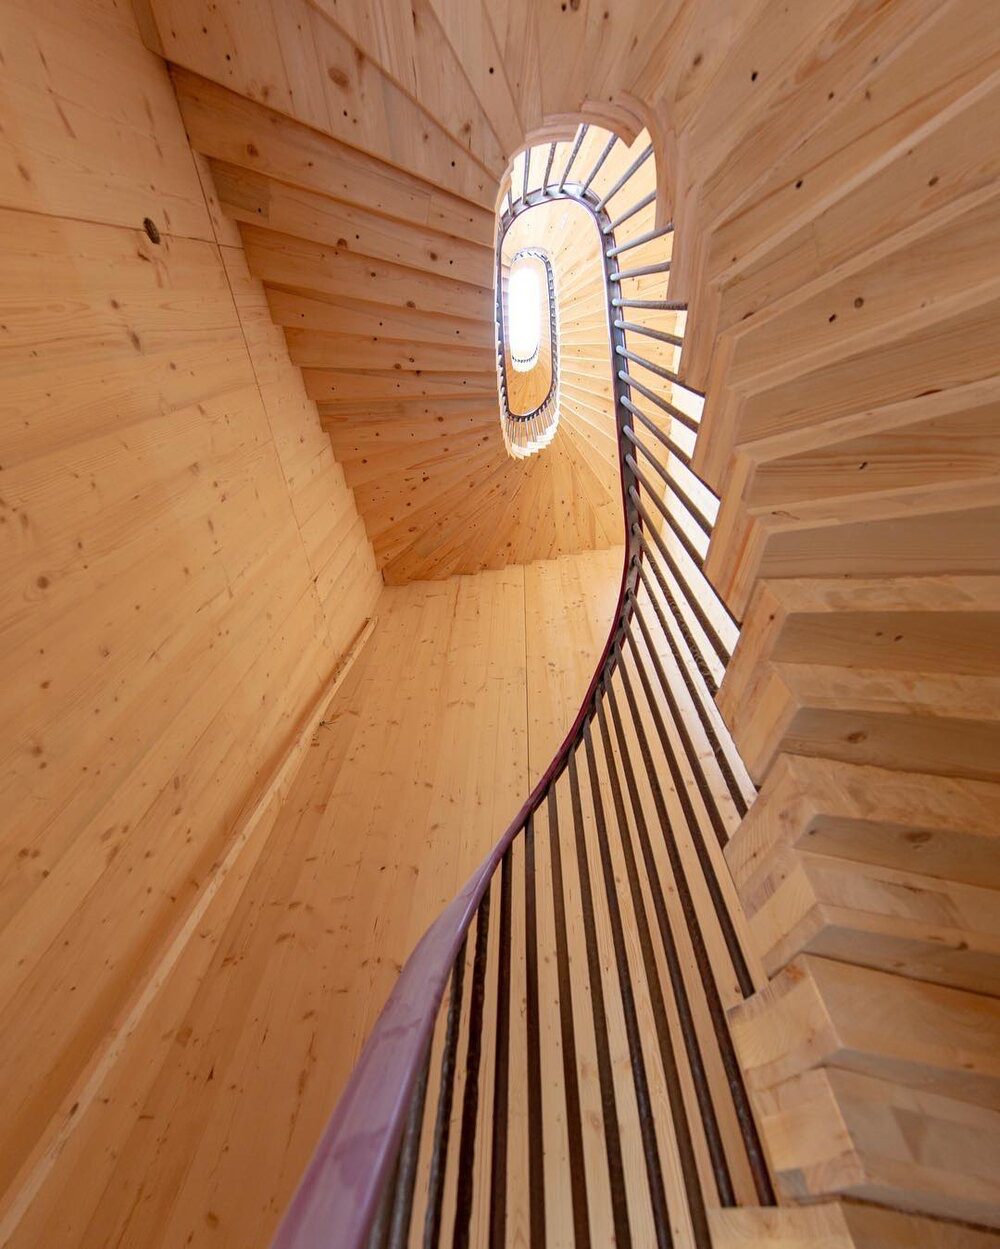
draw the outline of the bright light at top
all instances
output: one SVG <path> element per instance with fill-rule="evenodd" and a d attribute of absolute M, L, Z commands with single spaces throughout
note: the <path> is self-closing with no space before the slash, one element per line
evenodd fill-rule
<path fill-rule="evenodd" d="M 532 366 L 540 346 L 541 326 L 541 306 L 537 268 L 530 263 L 511 266 L 507 295 L 508 329 L 508 341 L 514 367 L 524 371 Z"/>

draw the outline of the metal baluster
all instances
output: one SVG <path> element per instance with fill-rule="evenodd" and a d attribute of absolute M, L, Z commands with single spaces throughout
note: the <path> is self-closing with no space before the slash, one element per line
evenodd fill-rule
<path fill-rule="evenodd" d="M 424 1249 L 437 1249 L 440 1239 L 445 1175 L 454 1092 L 459 1030 L 462 1007 L 467 935 L 463 941 L 453 966 L 447 1018 L 442 1053 L 440 1083 L 431 1152 L 427 1204 L 424 1229 Z"/>
<path fill-rule="evenodd" d="M 657 1138 L 625 939 L 621 909 L 610 851 L 600 784 L 589 722 L 585 722 L 583 733 L 598 847 L 618 977 L 618 982 L 634 1084 L 639 1124 L 658 1247 L 666 1249 L 671 1245 L 670 1227 Z"/>
<path fill-rule="evenodd" d="M 617 271 L 611 275 L 614 281 L 621 281 L 670 272 L 671 262 L 667 260 L 628 270 Z"/>
<path fill-rule="evenodd" d="M 697 433 L 699 426 L 698 420 L 655 393 L 638 381 L 626 371 L 618 371 L 618 377 L 624 382 L 685 427 L 693 432 Z"/>
<path fill-rule="evenodd" d="M 701 398 L 705 399 L 705 392 L 694 387 L 682 380 L 678 374 L 652 362 L 637 354 L 624 349 L 617 350 L 617 354 L 631 362 L 635 363 L 673 384 L 678 385 Z"/>
<path fill-rule="evenodd" d="M 607 234 L 614 233 L 619 227 L 643 209 L 654 203 L 656 198 L 656 193 L 654 189 L 637 202 L 618 218 L 602 227 L 602 233 Z"/>
<path fill-rule="evenodd" d="M 430 1064 L 431 1047 L 428 1043 L 427 1053 L 414 1090 L 399 1155 L 395 1200 L 393 1206 L 388 1238 L 388 1249 L 404 1249 L 408 1243 L 422 1131 Z"/>
<path fill-rule="evenodd" d="M 634 160 L 613 185 L 600 199 L 595 207 L 598 212 L 604 210 L 608 201 L 612 198 L 627 184 L 642 165 L 646 162 L 653 152 L 653 145 L 649 144 L 638 157 Z M 655 191 L 652 196 L 655 200 Z"/>
<path fill-rule="evenodd" d="M 582 1117 L 576 1061 L 576 1046 L 559 832 L 556 787 L 554 779 L 550 785 L 547 801 L 560 1018 L 567 1131 L 574 1240 L 574 1249 L 590 1249 L 591 1243 L 587 1202 L 582 1129 Z"/>
<path fill-rule="evenodd" d="M 614 725 L 640 847 L 678 1020 L 688 1059 L 701 1122 L 721 1199 L 733 1196 L 729 1170 L 679 956 L 666 905 L 665 894 L 657 866 L 610 674 L 605 675 L 603 687 Z M 598 716 L 618 826 L 650 994 L 659 1048 L 687 1200 L 698 1246 L 710 1244 L 704 1201 L 687 1111 L 649 926 L 619 778 L 602 701 L 598 705 Z"/>
<path fill-rule="evenodd" d="M 690 470 L 691 462 L 691 455 L 671 439 L 669 434 L 660 428 L 647 416 L 626 396 L 622 400 L 623 406 L 645 426 L 684 466 Z"/>
<path fill-rule="evenodd" d="M 613 323 L 615 328 L 621 329 L 678 347 L 682 347 L 684 341 L 681 336 L 665 331 L 658 330 L 651 327 L 643 326 L 637 323 L 615 319 Z"/>
<path fill-rule="evenodd" d="M 590 187 L 595 177 L 603 166 L 618 140 L 616 135 L 612 135 L 583 184 L 582 187 L 582 192 L 586 192 Z"/>
<path fill-rule="evenodd" d="M 527 1090 L 529 1213 L 530 1249 L 546 1249 L 544 1158 L 544 1135 L 541 1058 L 541 1032 L 538 975 L 538 952 L 534 820 L 530 815 L 524 830 L 525 958 L 525 1011 L 527 1062 L 526 1084 Z"/>
<path fill-rule="evenodd" d="M 479 1071 L 481 1058 L 486 971 L 488 951 L 490 897 L 492 890 L 492 880 L 479 905 L 476 921 L 476 940 L 473 963 L 466 1056 L 466 1068 L 461 1119 L 454 1227 L 452 1241 L 453 1249 L 468 1249 L 472 1209 L 476 1135 L 479 1095 Z"/>
<path fill-rule="evenodd" d="M 761 1204 L 773 1204 L 774 1196 L 738 1062 L 735 1057 L 731 1038 L 694 902 L 670 823 L 661 787 L 626 665 L 621 664 L 620 670 L 631 717 L 637 734 L 640 756 L 647 773 L 678 897 L 684 916 L 717 1043 Z M 750 996 L 755 990 L 713 871 L 705 880 L 743 995 Z M 697 854 L 699 846 L 705 850 L 696 828 L 690 827 L 694 815 L 681 778 L 677 791 Z M 658 711 L 646 691 L 646 701 L 662 744 L 666 737 Z M 672 780 L 677 787 L 680 775 L 672 755 L 665 756 Z M 645 687 L 648 682 L 642 665 L 636 656 L 636 669 Z"/>
<path fill-rule="evenodd" d="M 674 231 L 674 225 L 670 224 L 660 229 L 655 228 L 606 250 L 605 254 L 609 258 L 613 258 L 627 251 L 652 241 L 671 235 Z"/>
<path fill-rule="evenodd" d="M 576 158 L 589 127 L 585 124 L 580 126 L 571 152 L 558 184 L 558 191 L 562 193 L 569 172 Z"/>
<path fill-rule="evenodd" d="M 601 1101 L 602 1115 L 616 1249 L 630 1249 L 632 1241 L 628 1213 L 618 1117 L 610 1050 L 604 992 L 598 948 L 592 886 L 584 833 L 580 790 L 575 748 L 570 752 L 568 767 L 585 946 Z"/>

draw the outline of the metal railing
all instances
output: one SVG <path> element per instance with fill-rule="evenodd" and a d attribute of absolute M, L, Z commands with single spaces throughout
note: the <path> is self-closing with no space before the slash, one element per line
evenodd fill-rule
<path fill-rule="evenodd" d="M 726 1021 L 726 1006 L 755 991 L 720 851 L 755 793 L 712 702 L 738 630 L 703 573 L 717 501 L 690 469 L 698 418 L 675 401 L 682 377 L 628 347 L 632 337 L 677 350 L 683 335 L 621 314 L 620 309 L 682 309 L 667 298 L 638 300 L 623 294 L 622 253 L 669 236 L 670 226 L 627 238 L 617 232 L 651 202 L 648 194 L 612 219 L 607 202 L 622 194 L 653 151 L 648 147 L 602 196 L 592 188 L 615 143 L 609 140 L 587 178 L 568 182 L 587 130 L 581 127 L 564 170 L 553 180 L 554 144 L 548 150 L 541 187 L 530 189 L 527 157 L 521 195 L 505 204 L 504 221 L 558 195 L 586 206 L 601 233 L 625 539 L 624 571 L 610 635 L 576 718 L 550 765 L 490 854 L 416 947 L 369 1039 L 276 1238 L 277 1249 L 386 1249 L 526 1243 L 538 1249 L 558 1238 L 578 1246 L 710 1245 L 712 1208 L 773 1204 L 771 1183 Z M 670 272 L 664 260 L 643 278 Z M 647 369 L 649 381 L 636 381 L 632 367 Z"/>

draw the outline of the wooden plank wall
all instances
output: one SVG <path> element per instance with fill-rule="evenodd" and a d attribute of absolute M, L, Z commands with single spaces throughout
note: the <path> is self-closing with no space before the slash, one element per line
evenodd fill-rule
<path fill-rule="evenodd" d="M 575 714 L 604 644 L 617 599 L 623 552 L 613 548 L 518 568 L 385 589 L 372 636 L 324 712 L 300 771 L 272 824 L 253 833 L 152 1006 L 8 1242 L 13 1246 L 103 1249 L 110 1244 L 156 1249 L 266 1246 L 403 961 L 425 929 L 492 845 L 554 753 Z"/>
<path fill-rule="evenodd" d="M 0 1188 L 11 1196 L 79 1110 L 86 1081 L 224 854 L 237 817 L 278 759 L 371 611 L 382 584 L 352 496 L 235 235 L 210 211 L 164 64 L 144 47 L 128 4 L 12 1 L 0 13 L 3 124 L 0 145 L 0 514 L 2 685 L 0 700 L 2 902 Z"/>

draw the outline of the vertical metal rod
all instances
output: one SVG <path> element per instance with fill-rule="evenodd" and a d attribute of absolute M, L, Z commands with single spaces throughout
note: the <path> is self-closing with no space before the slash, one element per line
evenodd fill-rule
<path fill-rule="evenodd" d="M 656 194 L 655 188 L 620 216 L 603 228 L 602 232 L 606 234 L 612 233 L 633 216 L 649 205 L 655 202 Z"/>
<path fill-rule="evenodd" d="M 562 192 L 569 172 L 581 147 L 584 138 L 589 128 L 587 125 L 583 124 L 579 128 L 575 141 L 566 165 L 558 184 L 558 191 Z"/>
<path fill-rule="evenodd" d="M 712 536 L 713 524 L 702 512 L 683 488 L 681 484 L 653 454 L 637 436 L 631 427 L 627 426 L 621 431 L 629 441 L 641 454 L 684 508 L 686 513 L 708 539 Z"/>
<path fill-rule="evenodd" d="M 703 574 L 703 569 L 705 556 L 701 553 L 687 535 L 680 523 L 650 484 L 648 479 L 639 468 L 634 456 L 627 452 L 625 459 L 632 471 L 637 481 L 642 485 L 648 496 L 691 561 L 699 572 Z M 637 488 L 632 485 L 629 493 L 637 505 L 640 500 Z"/>
<path fill-rule="evenodd" d="M 774 1204 L 774 1195 L 739 1065 L 737 1061 L 700 922 L 670 823 L 661 787 L 626 666 L 621 664 L 622 679 L 642 758 L 648 777 L 679 900 L 683 911 L 719 1050 L 757 1191 L 762 1205 Z M 744 996 L 750 996 L 754 988 L 727 911 L 713 898 L 716 914 Z M 667 754 L 667 763 L 686 817 L 690 802 L 672 755 Z M 637 659 L 636 665 L 658 733 L 663 724 L 655 705 L 651 704 L 643 667 Z M 711 895 L 713 882 L 718 896 L 718 883 L 713 874 L 705 881 Z M 697 852 L 700 840 L 691 829 L 691 835 Z"/>
<path fill-rule="evenodd" d="M 637 418 L 687 469 L 691 472 L 691 456 L 678 444 L 673 441 L 669 434 L 658 426 L 638 408 L 634 404 L 630 399 L 624 398 L 623 403 L 627 411 Z"/>
<path fill-rule="evenodd" d="M 528 195 L 529 174 L 532 148 L 525 148 L 524 155 L 524 168 L 522 194 L 522 200 L 526 202 Z"/>
<path fill-rule="evenodd" d="M 620 177 L 599 201 L 596 207 L 598 211 L 603 210 L 609 200 L 621 190 L 653 153 L 653 145 L 649 144 L 643 151 L 629 166 Z"/>
<path fill-rule="evenodd" d="M 569 958 L 555 779 L 552 780 L 548 795 L 549 835 L 562 1050 L 574 1240 L 574 1249 L 590 1249 L 591 1243 L 587 1206 L 586 1181 L 582 1135 L 582 1116 L 576 1060 L 576 1046 Z"/>
<path fill-rule="evenodd" d="M 428 1182 L 428 1200 L 425 1217 L 424 1236 L 424 1249 L 437 1249 L 440 1238 L 444 1185 L 454 1090 L 459 1028 L 462 1008 L 467 935 L 463 940 L 453 967 L 445 1034 L 442 1052 L 441 1073 Z"/>
<path fill-rule="evenodd" d="M 383 1189 L 366 1244 L 366 1249 L 386 1249 L 399 1172 L 399 1156 L 398 1152 L 391 1174 Z"/>
<path fill-rule="evenodd" d="M 681 410 L 660 395 L 648 389 L 643 383 L 639 382 L 625 370 L 619 372 L 619 377 L 668 415 L 690 431 L 697 434 L 699 430 L 699 421 Z"/>
<path fill-rule="evenodd" d="M 599 778 L 589 722 L 584 723 L 584 740 L 598 847 L 618 976 L 618 982 L 634 1084 L 637 1110 L 658 1249 L 669 1249 L 672 1240 L 655 1125 L 625 940 L 622 914 L 610 851 Z"/>
<path fill-rule="evenodd" d="M 656 581 L 671 611 L 671 615 L 683 637 L 710 694 L 714 698 L 718 691 L 718 685 L 701 648 L 697 643 L 657 563 L 650 558 L 643 563 L 643 573 L 647 566 L 653 573 Z"/>
<path fill-rule="evenodd" d="M 728 843 L 728 833 L 696 747 L 687 725 L 681 714 L 674 690 L 670 685 L 654 645 L 642 611 L 637 604 L 634 614 L 645 642 L 649 659 L 656 673 L 668 712 L 680 738 L 689 766 L 721 849 Z M 699 856 L 707 871 L 710 864 L 706 851 L 705 857 Z M 702 841 L 699 835 L 698 845 Z"/>
<path fill-rule="evenodd" d="M 626 631 L 628 644 L 662 750 L 706 885 L 743 997 L 750 997 L 755 990 L 738 936 L 720 887 L 687 785 L 672 746 L 661 710 L 655 698 L 644 660 L 638 649 L 630 623 Z M 714 828 L 719 817 L 713 803 L 703 795 L 703 803 Z M 671 698 L 669 708 L 672 724 L 678 729 L 676 703 Z M 647 640 L 647 651 L 652 661 L 657 661 L 651 646 Z"/>
<path fill-rule="evenodd" d="M 685 390 L 701 399 L 706 397 L 705 392 L 691 385 L 685 381 L 675 372 L 657 364 L 638 354 L 625 350 L 616 353 L 631 362 L 636 364 L 664 380 Z M 616 274 L 622 281 L 631 277 L 642 276 L 649 272 L 657 271 L 657 266 L 649 266 L 642 268 Z"/>
<path fill-rule="evenodd" d="M 532 1249 L 546 1249 L 544 1170 L 544 1131 L 542 1101 L 541 1036 L 539 998 L 534 820 L 530 815 L 524 831 L 525 845 L 524 883 L 525 887 L 525 1005 L 527 1056 L 528 1177 L 529 1185 L 529 1243 Z"/>
<path fill-rule="evenodd" d="M 725 668 L 729 659 L 729 652 L 701 605 L 698 597 L 689 581 L 682 573 L 675 558 L 669 551 L 653 525 L 647 512 L 640 502 L 635 502 L 636 509 L 643 523 L 635 526 L 639 531 L 640 541 L 647 554 L 651 549 L 646 540 L 647 535 L 651 538 L 658 553 L 670 571 L 716 655 Z"/>
<path fill-rule="evenodd" d="M 656 329 L 651 327 L 644 326 L 636 322 L 626 322 L 616 318 L 613 323 L 616 328 L 620 328 L 636 334 L 680 348 L 683 347 L 683 337 L 673 333 Z"/>
<path fill-rule="evenodd" d="M 548 192 L 549 180 L 557 144 L 553 142 L 550 147 L 542 183 L 542 190 L 546 195 Z"/>
<path fill-rule="evenodd" d="M 509 846 L 501 861 L 500 915 L 497 957 L 498 969 L 493 1102 L 489 1230 L 489 1249 L 504 1249 L 506 1237 L 508 1127 L 511 972 L 511 888 L 511 850 Z"/>
<path fill-rule="evenodd" d="M 747 813 L 748 807 L 740 787 L 733 773 L 715 725 L 708 714 L 702 698 L 697 692 L 689 672 L 644 570 L 640 567 L 640 576 L 664 636 L 668 642 L 674 662 L 682 678 L 697 713 L 718 766 L 737 811 L 741 817 Z M 637 605 L 637 613 L 641 610 Z"/>
<path fill-rule="evenodd" d="M 613 247 L 606 252 L 607 257 L 612 258 L 649 242 L 671 235 L 674 231 L 673 225 L 669 224 L 661 229 L 654 228 Z"/>
<path fill-rule="evenodd" d="M 426 1056 L 412 1098 L 400 1150 L 395 1198 L 389 1232 L 388 1249 L 406 1249 L 409 1239 L 416 1175 L 420 1148 L 432 1045 L 428 1044 Z"/>
<path fill-rule="evenodd" d="M 476 921 L 476 939 L 470 997 L 465 1080 L 463 1095 L 456 1190 L 456 1205 L 452 1243 L 453 1249 L 468 1249 L 473 1198 L 476 1132 L 479 1096 L 479 1072 L 481 1057 L 486 973 L 488 949 L 490 898 L 492 890 L 492 880 L 479 905 Z"/>
<path fill-rule="evenodd" d="M 588 190 L 597 174 L 603 166 L 618 140 L 617 135 L 612 135 L 583 184 L 582 191 Z"/>
<path fill-rule="evenodd" d="M 611 1060 L 600 955 L 598 950 L 593 896 L 583 823 L 582 806 L 576 760 L 577 745 L 569 754 L 569 778 L 585 946 L 601 1098 L 601 1104 L 616 1249 L 630 1249 L 631 1239 L 617 1108 Z"/>

